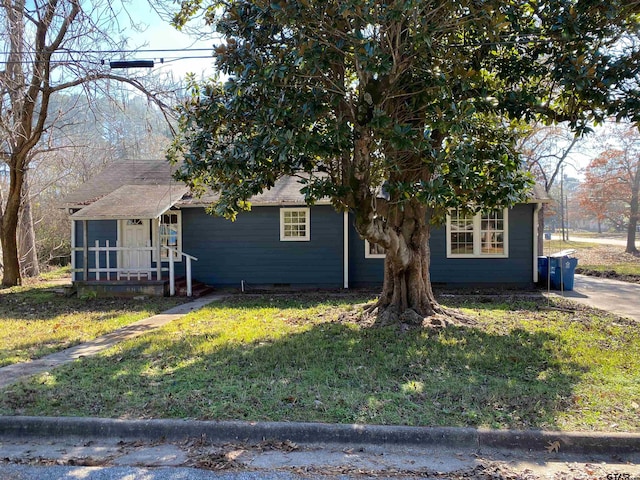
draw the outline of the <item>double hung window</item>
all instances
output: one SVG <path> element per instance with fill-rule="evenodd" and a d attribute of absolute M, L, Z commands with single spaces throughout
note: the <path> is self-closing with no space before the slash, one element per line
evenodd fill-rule
<path fill-rule="evenodd" d="M 506 209 L 497 209 L 473 215 L 457 210 L 452 210 L 447 217 L 447 257 L 451 258 L 462 257 L 503 258 L 508 256 L 508 214 Z"/>
<path fill-rule="evenodd" d="M 310 241 L 310 215 L 309 208 L 282 208 L 280 211 L 280 241 Z"/>

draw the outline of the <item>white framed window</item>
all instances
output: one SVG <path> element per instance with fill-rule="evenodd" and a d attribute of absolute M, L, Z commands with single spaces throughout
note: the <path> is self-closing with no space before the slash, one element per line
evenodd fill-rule
<path fill-rule="evenodd" d="M 310 241 L 310 213 L 309 208 L 280 208 L 280 241 Z"/>
<path fill-rule="evenodd" d="M 470 258 L 474 257 L 487 258 L 508 258 L 508 209 L 497 209 L 472 215 L 466 214 L 459 210 L 451 210 L 447 218 L 446 232 L 447 236 L 447 258 Z"/>
<path fill-rule="evenodd" d="M 372 243 L 365 239 L 364 243 L 365 245 L 365 258 L 386 258 L 386 252 L 385 248 L 380 245 Z"/>
<path fill-rule="evenodd" d="M 159 241 L 160 246 L 166 246 L 178 251 L 182 251 L 182 238 L 181 211 L 177 210 L 169 210 L 160 216 L 160 222 L 158 231 L 154 235 L 154 240 Z M 161 261 L 167 261 L 169 258 L 170 251 L 162 247 L 161 252 Z M 182 256 L 175 252 L 173 252 L 174 260 L 178 262 L 182 260 Z M 154 248 L 154 260 L 157 255 Z M 154 242 L 155 246 L 158 244 Z"/>

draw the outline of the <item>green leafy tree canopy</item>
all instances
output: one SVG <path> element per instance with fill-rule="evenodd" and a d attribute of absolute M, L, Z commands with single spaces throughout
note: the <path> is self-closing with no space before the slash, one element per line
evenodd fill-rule
<path fill-rule="evenodd" d="M 522 121 L 567 122 L 579 133 L 608 113 L 615 87 L 631 80 L 637 67 L 637 51 L 618 48 L 623 37 L 638 30 L 638 2 L 586 0 L 274 0 L 210 2 L 185 0 L 174 21 L 179 27 L 200 12 L 224 40 L 215 50 L 215 59 L 222 79 L 190 84 L 191 96 L 181 107 L 180 133 L 168 155 L 183 164 L 179 176 L 195 189 L 211 188 L 221 194 L 212 211 L 230 218 L 250 207 L 249 198 L 274 184 L 283 175 L 300 175 L 307 202 L 329 197 L 336 209 L 352 211 L 359 235 L 386 249 L 385 282 L 377 308 L 379 315 L 421 317 L 445 313 L 432 296 L 429 274 L 429 227 L 443 223 L 449 208 L 460 208 L 468 212 L 508 206 L 523 200 L 532 180 L 524 173 L 515 147 Z"/>

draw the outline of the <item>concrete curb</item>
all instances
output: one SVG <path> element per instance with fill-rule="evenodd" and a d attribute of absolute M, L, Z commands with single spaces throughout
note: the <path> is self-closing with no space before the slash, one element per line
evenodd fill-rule
<path fill-rule="evenodd" d="M 308 423 L 217 421 L 149 420 L 129 420 L 76 417 L 40 417 L 10 416 L 0 418 L 0 439 L 23 440 L 36 437 L 40 438 L 61 439 L 69 437 L 80 437 L 84 439 L 114 438 L 129 441 L 182 441 L 187 439 L 205 437 L 210 442 L 243 442 L 256 443 L 267 440 L 282 441 L 288 440 L 299 444 L 316 444 L 321 443 L 395 445 L 419 447 L 438 446 L 454 448 L 502 448 L 544 452 L 556 442 L 559 451 L 565 453 L 596 454 L 640 453 L 640 434 L 630 433 L 614 433 L 492 430 L 484 429 L 445 427 L 420 427 Z"/>

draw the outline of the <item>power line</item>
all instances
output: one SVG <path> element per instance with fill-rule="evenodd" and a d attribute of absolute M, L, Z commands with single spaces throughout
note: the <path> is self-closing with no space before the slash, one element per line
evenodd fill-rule
<path fill-rule="evenodd" d="M 74 60 L 57 61 L 53 60 L 47 63 L 54 65 L 77 65 L 81 63 L 84 64 L 98 66 L 104 66 L 108 67 L 110 62 L 107 60 L 104 61 Z M 189 57 L 169 58 L 159 59 L 159 65 L 171 63 L 184 60 L 205 59 L 211 60 L 212 56 L 191 56 Z M 26 60 L 20 61 L 0 61 L 0 65 L 19 64 L 32 64 L 36 62 Z"/>
<path fill-rule="evenodd" d="M 91 65 L 108 65 L 109 61 L 106 59 L 84 59 L 70 58 L 64 60 L 60 59 L 60 60 L 53 59 L 47 62 L 53 65 L 77 64 L 81 63 Z M 157 60 L 161 65 L 184 60 L 205 59 L 211 60 L 214 57 L 211 55 L 193 55 L 189 56 L 163 57 L 142 58 L 149 60 Z M 18 60 L 0 60 L 0 65 L 19 64 L 32 64 L 36 62 L 35 60 L 25 59 Z"/>
<path fill-rule="evenodd" d="M 213 51 L 213 47 L 208 48 L 190 48 L 168 49 L 121 49 L 99 50 L 57 50 L 51 53 L 54 55 L 68 54 L 83 55 L 88 54 L 103 55 L 141 53 L 170 53 L 209 52 Z M 24 55 L 34 55 L 40 52 L 33 50 L 27 50 L 18 53 Z M 2 51 L 0 55 L 8 55 L 14 52 Z"/>
<path fill-rule="evenodd" d="M 187 48 L 165 49 L 118 49 L 96 50 L 60 50 L 52 52 L 52 56 L 65 55 L 69 57 L 65 60 L 53 58 L 48 62 L 52 65 L 76 64 L 81 62 L 90 65 L 108 65 L 107 58 L 132 54 L 160 54 L 209 52 L 209 55 L 161 55 L 145 56 L 149 59 L 157 60 L 162 64 L 171 63 L 184 60 L 212 59 L 213 46 L 210 48 Z M 0 65 L 19 64 L 30 64 L 34 63 L 35 59 L 24 58 L 24 56 L 35 56 L 38 52 L 34 50 L 27 50 L 16 54 L 22 57 L 18 60 L 4 60 L 0 59 Z M 88 55 L 94 57 L 94 59 L 82 58 L 74 58 L 74 56 L 85 56 Z M 2 51 L 0 56 L 9 56 L 12 52 Z M 96 57 L 103 57 L 99 60 L 95 60 Z"/>
<path fill-rule="evenodd" d="M 81 62 L 91 64 L 104 64 L 107 57 L 118 55 L 135 54 L 147 54 L 151 53 L 160 54 L 203 52 L 210 52 L 210 55 L 199 55 L 177 56 L 167 55 L 146 57 L 158 60 L 162 63 L 166 63 L 184 60 L 201 59 L 212 59 L 214 47 L 209 48 L 188 48 L 166 49 L 118 49 L 96 50 L 60 50 L 52 52 L 52 55 L 77 55 L 81 56 L 92 55 L 103 58 L 99 61 L 87 59 L 78 59 L 58 60 L 54 59 L 50 60 L 50 64 L 61 64 Z M 541 44 L 547 43 L 556 44 L 560 43 L 565 44 L 581 40 L 579 36 L 560 39 L 554 39 L 533 34 L 529 34 L 513 39 L 505 39 L 488 42 L 473 42 L 451 43 L 445 46 L 452 48 L 473 48 L 486 46 L 490 47 Z M 0 64 L 32 64 L 34 60 L 24 59 L 12 61 L 0 59 Z M 21 56 L 38 54 L 37 50 L 26 50 L 17 54 Z M 13 52 L 1 51 L 0 56 L 9 56 Z"/>

